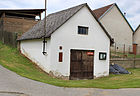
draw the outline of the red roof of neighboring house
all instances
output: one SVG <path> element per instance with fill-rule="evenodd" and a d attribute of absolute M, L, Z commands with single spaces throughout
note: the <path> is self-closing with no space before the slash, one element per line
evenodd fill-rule
<path fill-rule="evenodd" d="M 98 9 L 93 10 L 93 12 L 98 19 L 111 7 L 115 4 L 112 4 Z"/>
<path fill-rule="evenodd" d="M 116 3 L 112 3 L 114 4 L 111 4 L 107 6 L 97 9 L 93 10 L 93 14 L 95 15 L 98 20 L 103 16 L 109 11 L 110 11 L 110 9 L 114 6 L 118 7 L 117 8 L 120 12 L 123 17 L 133 32 L 134 32 L 133 28 L 132 27 L 126 18 L 123 14 L 120 9 Z"/>

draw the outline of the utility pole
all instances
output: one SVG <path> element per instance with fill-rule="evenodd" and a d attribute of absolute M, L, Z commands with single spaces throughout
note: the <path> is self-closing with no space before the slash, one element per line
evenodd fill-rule
<path fill-rule="evenodd" d="M 44 35 L 43 40 L 44 38 L 43 43 L 43 52 L 42 52 L 45 56 L 46 54 L 47 53 L 45 49 L 46 49 L 46 44 L 47 42 L 45 37 L 46 35 L 46 23 L 47 17 L 46 19 L 47 9 L 47 0 L 45 0 L 45 14 L 44 27 Z"/>

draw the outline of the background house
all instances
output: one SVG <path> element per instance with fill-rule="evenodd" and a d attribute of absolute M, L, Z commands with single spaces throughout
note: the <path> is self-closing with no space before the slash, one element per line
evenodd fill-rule
<path fill-rule="evenodd" d="M 140 24 L 136 29 L 133 35 L 133 39 L 134 47 L 136 51 L 136 54 L 140 54 Z"/>
<path fill-rule="evenodd" d="M 134 43 L 139 45 L 140 47 L 140 24 L 136 29 L 133 35 L 133 41 Z"/>
<path fill-rule="evenodd" d="M 38 21 L 41 20 L 41 13 L 45 10 L 43 9 L 0 9 L 0 40 L 4 42 L 2 43 L 10 43 L 14 38 L 14 42 L 16 42 L 14 37 L 13 35 L 15 32 L 18 33 L 18 37 L 19 36 L 25 32 L 26 32 L 36 24 L 37 24 Z M 39 19 L 36 19 L 37 15 Z"/>
<path fill-rule="evenodd" d="M 39 22 L 31 29 L 27 32 L 23 34 L 19 40 L 20 44 L 20 49 L 21 53 L 40 66 L 43 70 L 52 75 L 56 77 L 67 79 L 90 79 L 109 75 L 109 62 L 110 50 L 110 46 L 113 42 L 110 36 L 104 28 L 100 23 L 95 17 L 92 12 L 92 11 L 87 4 L 83 4 L 65 10 L 48 15 L 47 18 L 46 31 L 45 35 L 47 42 L 45 49 L 47 53 L 46 56 L 42 54 L 43 45 L 43 41 L 42 37 L 44 37 L 44 20 L 43 20 Z"/>
<path fill-rule="evenodd" d="M 114 42 L 114 47 L 112 47 L 112 50 L 115 50 L 123 52 L 123 50 L 131 52 L 129 51 L 132 51 L 132 45 L 133 39 L 132 41 L 133 36 L 132 36 L 134 31 L 133 30 L 131 26 L 127 20 L 125 16 L 121 11 L 117 5 L 117 3 L 116 5 L 115 3 L 95 10 L 93 10 L 93 12 L 96 16 L 98 19 L 109 33 L 114 40 L 115 44 Z"/>

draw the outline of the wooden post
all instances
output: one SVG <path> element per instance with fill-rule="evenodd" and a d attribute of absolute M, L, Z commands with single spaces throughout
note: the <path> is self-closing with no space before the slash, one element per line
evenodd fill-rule
<path fill-rule="evenodd" d="M 42 16 L 41 18 L 41 12 L 39 16 L 39 17 L 41 21 Z"/>
<path fill-rule="evenodd" d="M 124 56 L 122 57 L 125 57 L 125 43 L 124 45 L 123 54 Z"/>
<path fill-rule="evenodd" d="M 136 60 L 135 60 L 137 52 L 137 44 L 135 42 L 133 45 L 133 48 L 134 60 L 133 68 L 137 68 L 135 66 Z"/>
<path fill-rule="evenodd" d="M 3 13 L 2 15 L 3 19 L 5 17 L 5 13 Z"/>
<path fill-rule="evenodd" d="M 116 42 L 115 44 L 115 55 L 116 53 Z"/>
<path fill-rule="evenodd" d="M 134 43 L 133 46 L 133 54 L 136 55 L 137 53 L 137 44 Z"/>
<path fill-rule="evenodd" d="M 46 19 L 47 9 L 47 0 L 45 0 L 45 14 L 44 27 L 44 38 L 46 34 L 46 21 L 47 17 Z"/>
<path fill-rule="evenodd" d="M 111 57 L 111 46 L 110 48 L 110 59 Z"/>
<path fill-rule="evenodd" d="M 45 0 L 45 14 L 44 27 L 44 35 L 43 40 L 44 38 L 43 43 L 43 52 L 41 52 L 45 55 L 47 53 L 45 49 L 47 48 L 45 47 L 47 42 L 45 37 L 46 35 L 46 21 L 47 17 L 46 19 L 47 9 L 47 0 Z"/>
<path fill-rule="evenodd" d="M 2 35 L 2 43 L 4 43 L 4 38 L 5 40 L 4 36 L 5 32 L 4 34 L 4 23 L 5 13 L 3 13 L 2 16 L 1 20 L 2 18 L 2 31 L 1 29 Z"/>
<path fill-rule="evenodd" d="M 16 49 L 17 47 L 17 41 L 18 33 L 15 32 L 14 35 L 14 42 L 13 43 L 15 44 L 13 44 Z"/>

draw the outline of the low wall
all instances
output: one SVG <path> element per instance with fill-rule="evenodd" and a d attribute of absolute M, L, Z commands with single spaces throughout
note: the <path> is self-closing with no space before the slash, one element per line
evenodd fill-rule
<path fill-rule="evenodd" d="M 114 63 L 119 65 L 123 67 L 124 68 L 140 68 L 140 58 L 114 58 L 110 60 L 110 64 Z"/>

